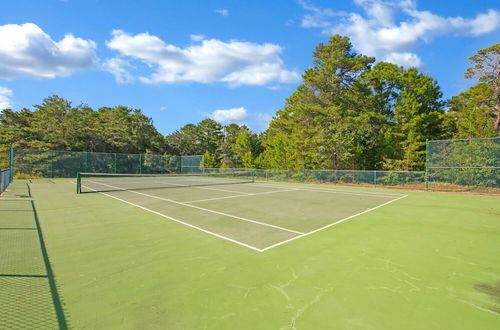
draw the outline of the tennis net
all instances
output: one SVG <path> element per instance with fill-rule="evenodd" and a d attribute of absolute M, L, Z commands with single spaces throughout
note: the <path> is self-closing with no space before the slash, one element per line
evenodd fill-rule
<path fill-rule="evenodd" d="M 213 173 L 172 174 L 161 175 L 157 174 L 119 174 L 97 173 L 77 173 L 77 193 L 96 192 L 104 192 L 128 190 L 175 188 L 197 186 L 222 185 L 254 182 L 254 171 L 233 171 L 235 172 Z"/>

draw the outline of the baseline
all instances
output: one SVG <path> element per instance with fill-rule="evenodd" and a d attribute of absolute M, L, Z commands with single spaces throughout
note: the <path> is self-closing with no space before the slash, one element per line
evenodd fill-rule
<path fill-rule="evenodd" d="M 269 187 L 289 188 L 292 187 L 298 190 L 311 191 L 331 193 L 345 194 L 362 196 L 369 197 L 375 197 L 392 198 L 397 197 L 408 196 L 403 194 L 389 194 L 373 192 L 360 192 L 341 190 L 335 189 L 323 188 L 303 187 L 290 185 L 291 186 L 275 184 L 269 184 L 258 182 L 254 184 Z"/>

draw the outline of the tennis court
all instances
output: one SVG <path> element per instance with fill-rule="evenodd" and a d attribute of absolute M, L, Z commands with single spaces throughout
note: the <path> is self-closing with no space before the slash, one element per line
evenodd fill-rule
<path fill-rule="evenodd" d="M 77 180 L 67 178 L 14 180 L 0 199 L 0 328 L 81 329 L 261 329 L 499 329 L 500 252 L 498 244 L 500 205 L 498 196 L 456 194 L 279 182 L 258 182 L 242 171 L 231 175 L 106 175 L 82 174 L 77 195 Z"/>
<path fill-rule="evenodd" d="M 98 192 L 106 196 L 140 208 L 169 220 L 178 222 L 209 234 L 257 251 L 262 252 L 309 235 L 406 197 L 402 194 L 386 193 L 354 192 L 340 190 L 319 188 L 292 187 L 275 184 L 258 183 L 254 182 L 250 172 L 241 171 L 234 173 L 199 174 L 183 175 L 146 175 L 82 174 L 79 183 L 78 191 L 82 193 Z"/>

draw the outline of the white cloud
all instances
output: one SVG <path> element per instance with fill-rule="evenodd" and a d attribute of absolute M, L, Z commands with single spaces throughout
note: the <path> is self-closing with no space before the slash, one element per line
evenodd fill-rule
<path fill-rule="evenodd" d="M 475 36 L 496 31 L 500 26 L 500 11 L 490 9 L 485 13 L 477 14 L 475 18 L 452 17 L 445 17 L 437 15 L 429 11 L 418 11 L 415 0 L 395 0 L 391 1 L 371 0 L 354 0 L 354 3 L 360 7 L 363 13 L 350 12 L 352 13 L 335 12 L 330 9 L 320 9 L 302 0 L 301 5 L 309 13 L 303 16 L 302 27 L 310 27 L 321 28 L 323 33 L 329 35 L 336 33 L 349 36 L 354 47 L 363 54 L 374 56 L 379 60 L 389 60 L 394 63 L 408 67 L 413 66 L 418 67 L 424 64 L 413 51 L 422 43 L 427 43 L 436 37 L 442 35 L 462 36 L 466 35 Z"/>
<path fill-rule="evenodd" d="M 20 25 L 14 24 L 9 24 L 0 26 L 0 78 L 11 79 L 23 77 L 42 78 L 52 78 L 60 76 L 68 76 L 77 71 L 90 69 L 95 67 L 98 60 L 95 53 L 96 44 L 91 40 L 87 40 L 76 37 L 71 34 L 65 35 L 63 39 L 59 41 L 55 41 L 38 26 L 30 23 Z"/>
<path fill-rule="evenodd" d="M 269 127 L 269 123 L 270 123 L 273 117 L 272 115 L 264 113 L 260 113 L 256 115 L 259 122 L 259 130 L 264 131 Z"/>
<path fill-rule="evenodd" d="M 203 40 L 201 43 L 182 48 L 166 43 L 157 37 L 146 33 L 132 35 L 120 30 L 114 30 L 111 40 L 106 43 L 108 47 L 119 52 L 121 56 L 140 61 L 155 71 L 148 77 L 140 77 L 139 80 L 145 83 L 160 83 L 197 82 L 202 83 L 225 82 L 232 86 L 245 85 L 265 85 L 269 83 L 288 83 L 301 81 L 298 72 L 285 69 L 282 61 L 279 55 L 283 49 L 279 45 L 267 43 L 261 44 L 233 40 L 226 42 L 215 39 Z"/>
<path fill-rule="evenodd" d="M 393 53 L 388 54 L 383 60 L 387 62 L 396 64 L 405 67 L 409 68 L 410 67 L 414 67 L 419 68 L 423 66 L 423 62 L 421 60 L 416 54 L 408 52 L 399 53 L 395 52 L 391 52 Z"/>
<path fill-rule="evenodd" d="M 213 119 L 216 121 L 223 123 L 236 122 L 240 122 L 244 120 L 247 116 L 247 111 L 244 107 L 240 107 L 238 108 L 234 108 L 222 110 L 216 110 L 212 112 L 211 117 Z"/>
<path fill-rule="evenodd" d="M 500 12 L 490 9 L 487 13 L 483 14 L 478 14 L 476 18 L 467 20 L 460 17 L 450 18 L 451 25 L 462 31 L 464 34 L 468 34 L 476 36 L 492 32 L 496 30 L 500 27 Z"/>
<path fill-rule="evenodd" d="M 200 41 L 204 40 L 205 36 L 201 34 L 191 34 L 190 36 L 191 40 L 196 41 Z"/>
<path fill-rule="evenodd" d="M 0 86 L 0 112 L 3 110 L 8 108 L 12 108 L 12 105 L 11 98 L 13 94 L 12 90 L 9 89 L 4 87 Z"/>
<path fill-rule="evenodd" d="M 126 83 L 130 83 L 134 81 L 134 77 L 129 73 L 128 69 L 134 68 L 130 63 L 123 59 L 119 58 L 113 58 L 106 60 L 103 64 L 103 69 L 113 74 L 117 82 L 122 84 Z"/>
<path fill-rule="evenodd" d="M 223 16 L 228 16 L 229 14 L 229 10 L 225 9 L 217 9 L 219 10 L 215 10 L 215 12 Z"/>
<path fill-rule="evenodd" d="M 169 109 L 168 108 L 167 106 L 161 106 L 160 109 L 161 111 L 165 111 Z"/>
<path fill-rule="evenodd" d="M 336 12 L 329 8 L 323 9 L 317 7 L 305 0 L 298 0 L 299 4 L 306 10 L 311 13 L 303 16 L 301 23 L 301 27 L 320 28 L 327 28 L 331 26 L 330 19 L 333 17 L 346 15 L 346 13 L 342 11 Z"/>

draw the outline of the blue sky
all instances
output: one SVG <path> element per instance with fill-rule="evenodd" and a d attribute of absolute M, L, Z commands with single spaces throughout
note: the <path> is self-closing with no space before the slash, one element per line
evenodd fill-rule
<path fill-rule="evenodd" d="M 497 1 L 490 0 L 478 1 L 347 0 L 339 1 L 311 0 L 240 1 L 66 0 L 2 1 L 0 16 L 0 107 L 10 107 L 16 110 L 38 104 L 47 96 L 57 94 L 77 104 L 84 102 L 93 107 L 124 105 L 141 109 L 150 116 L 161 133 L 167 134 L 188 123 L 195 123 L 207 117 L 211 117 L 225 124 L 231 122 L 244 123 L 257 132 L 265 129 L 272 115 L 284 105 L 285 100 L 299 84 L 302 72 L 312 65 L 312 51 L 319 42 L 327 42 L 329 36 L 335 33 L 349 36 L 356 51 L 407 67 L 414 66 L 438 80 L 446 98 L 465 90 L 474 82 L 463 79 L 463 72 L 468 65 L 467 58 L 477 51 L 500 41 L 500 9 Z"/>

